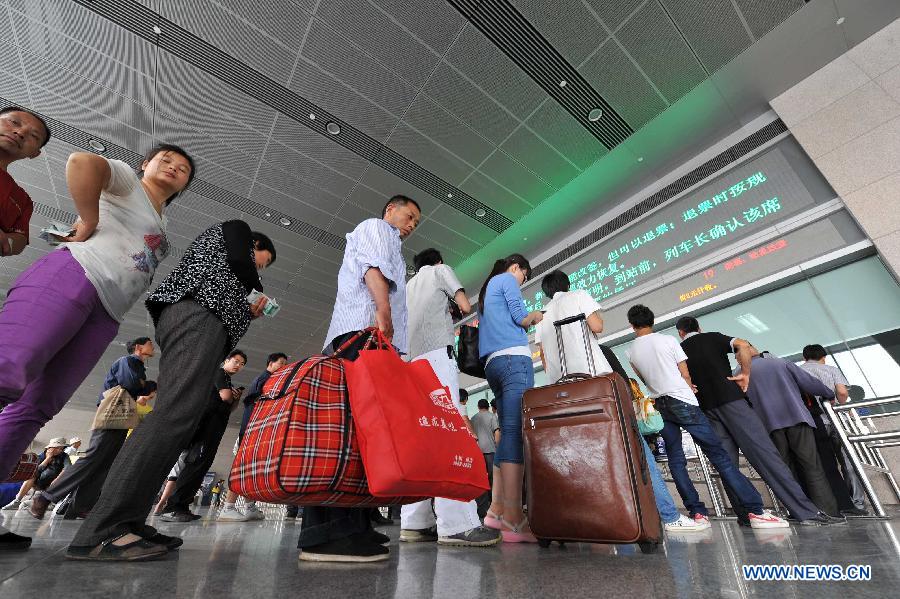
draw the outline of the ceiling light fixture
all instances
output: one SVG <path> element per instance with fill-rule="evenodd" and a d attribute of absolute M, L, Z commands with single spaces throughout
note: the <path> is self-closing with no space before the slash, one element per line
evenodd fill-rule
<path fill-rule="evenodd" d="M 448 198 L 452 198 L 453 197 L 452 193 L 448 193 L 447 196 Z"/>
<path fill-rule="evenodd" d="M 638 162 L 642 162 L 644 161 L 644 157 L 638 157 L 637 160 Z"/>
<path fill-rule="evenodd" d="M 841 16 L 843 17 L 838 18 L 836 22 L 837 25 L 842 25 L 845 21 L 845 17 Z"/>
<path fill-rule="evenodd" d="M 106 148 L 104 144 L 99 141 L 95 139 L 90 139 L 88 143 L 91 148 L 95 151 L 99 153 L 105 152 Z"/>
<path fill-rule="evenodd" d="M 736 321 L 755 334 L 760 334 L 770 330 L 770 328 L 762 321 L 752 313 L 745 313 L 736 317 Z"/>
<path fill-rule="evenodd" d="M 265 215 L 267 217 L 271 217 L 271 213 L 270 212 L 266 212 Z"/>
<path fill-rule="evenodd" d="M 594 122 L 598 121 L 603 115 L 603 111 L 599 108 L 595 108 L 589 112 L 588 117 L 589 121 Z"/>
<path fill-rule="evenodd" d="M 310 113 L 309 115 L 309 119 L 311 120 L 315 120 L 316 119 L 316 115 L 314 113 Z"/>
<path fill-rule="evenodd" d="M 559 83 L 559 87 L 563 88 L 566 87 L 567 83 L 567 81 L 563 80 L 562 79 Z"/>
<path fill-rule="evenodd" d="M 161 27 L 155 26 L 153 28 L 153 32 L 158 35 L 160 35 L 162 32 L 160 28 Z"/>
<path fill-rule="evenodd" d="M 327 130 L 329 134 L 336 135 L 341 132 L 341 128 L 337 123 L 333 122 L 328 122 L 326 126 L 326 130 Z"/>
<path fill-rule="evenodd" d="M 291 224 L 291 220 L 287 218 L 283 217 L 279 219 L 279 223 L 284 226 L 290 226 Z"/>
<path fill-rule="evenodd" d="M 484 209 L 480 208 L 475 211 L 475 216 L 480 218 L 485 216 L 486 215 L 486 211 Z"/>

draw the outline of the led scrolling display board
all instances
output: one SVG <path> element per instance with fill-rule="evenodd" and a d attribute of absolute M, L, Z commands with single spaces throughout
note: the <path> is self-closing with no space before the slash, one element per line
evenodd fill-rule
<path fill-rule="evenodd" d="M 637 285 L 656 279 L 687 263 L 753 234 L 812 206 L 816 201 L 781 149 L 777 146 L 746 163 L 723 174 L 619 234 L 613 236 L 561 268 L 568 273 L 572 289 L 584 289 L 603 305 L 614 300 L 615 296 Z M 522 289 L 529 310 L 540 310 L 546 301 L 538 280 Z M 757 249 L 748 259 L 754 259 L 785 248 L 777 243 Z M 710 292 L 717 288 L 710 283 L 686 292 L 697 294 Z M 742 257 L 739 262 L 731 263 L 726 268 L 737 268 L 744 262 Z"/>

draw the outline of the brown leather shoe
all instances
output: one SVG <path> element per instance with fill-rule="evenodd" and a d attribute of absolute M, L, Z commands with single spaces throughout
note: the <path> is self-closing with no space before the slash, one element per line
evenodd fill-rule
<path fill-rule="evenodd" d="M 42 520 L 51 502 L 40 493 L 36 493 L 31 503 L 29 510 L 31 515 L 37 519 Z"/>

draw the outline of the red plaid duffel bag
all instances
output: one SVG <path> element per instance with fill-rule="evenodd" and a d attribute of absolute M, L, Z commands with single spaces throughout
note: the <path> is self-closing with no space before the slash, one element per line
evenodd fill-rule
<path fill-rule="evenodd" d="M 15 468 L 5 482 L 22 482 L 34 478 L 39 464 L 39 455 L 30 451 L 29 453 L 24 453 Z"/>
<path fill-rule="evenodd" d="M 343 359 L 318 355 L 289 365 L 272 374 L 264 386 L 262 395 L 257 401 L 237 454 L 230 476 L 230 489 L 247 498 L 260 501 L 308 506 L 326 505 L 344 507 L 378 506 L 419 502 L 424 497 L 375 497 L 370 494 L 351 414 Z"/>

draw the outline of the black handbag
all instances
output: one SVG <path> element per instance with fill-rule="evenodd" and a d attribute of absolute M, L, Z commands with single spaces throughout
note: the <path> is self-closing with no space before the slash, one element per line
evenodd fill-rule
<path fill-rule="evenodd" d="M 457 356 L 457 365 L 460 372 L 478 378 L 486 379 L 484 365 L 479 356 L 479 333 L 478 328 L 470 326 L 461 326 L 459 329 L 459 340 Z"/>

